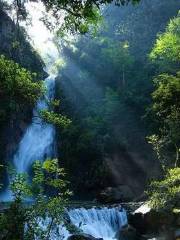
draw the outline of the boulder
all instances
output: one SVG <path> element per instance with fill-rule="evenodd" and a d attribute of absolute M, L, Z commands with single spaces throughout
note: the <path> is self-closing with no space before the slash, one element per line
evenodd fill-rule
<path fill-rule="evenodd" d="M 174 231 L 174 235 L 175 239 L 180 239 L 180 229 L 177 229 Z"/>
<path fill-rule="evenodd" d="M 180 226 L 180 214 L 176 215 L 176 224 L 179 228 Z"/>
<path fill-rule="evenodd" d="M 73 234 L 70 236 L 69 236 L 67 240 L 103 240 L 103 238 L 96 238 L 88 234 L 81 233 L 79 234 Z"/>
<path fill-rule="evenodd" d="M 129 186 L 125 185 L 121 185 L 117 187 L 108 187 L 100 193 L 99 198 L 100 201 L 102 202 L 109 203 L 113 202 L 114 203 L 122 201 L 128 201 L 134 198 L 134 194 L 130 188 Z"/>
<path fill-rule="evenodd" d="M 128 225 L 122 227 L 118 235 L 118 237 L 116 234 L 116 239 L 123 240 L 140 240 L 142 239 L 140 235 L 138 233 L 134 227 L 128 224 Z"/>
<path fill-rule="evenodd" d="M 150 208 L 147 203 L 145 203 L 127 217 L 129 217 L 129 224 L 130 224 L 136 229 L 139 234 L 144 235 L 150 233 L 154 233 L 159 234 L 160 232 L 160 237 L 164 238 L 166 240 L 173 240 L 173 230 L 176 224 L 176 219 L 174 215 L 168 212 L 157 212 Z"/>

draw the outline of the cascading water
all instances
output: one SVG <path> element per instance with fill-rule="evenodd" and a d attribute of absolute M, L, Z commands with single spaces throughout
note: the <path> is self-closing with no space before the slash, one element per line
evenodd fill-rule
<path fill-rule="evenodd" d="M 42 98 L 38 101 L 33 113 L 33 117 L 31 125 L 27 129 L 19 145 L 18 149 L 13 158 L 13 162 L 16 170 L 19 173 L 28 172 L 35 160 L 43 160 L 49 157 L 54 157 L 55 153 L 54 141 L 55 135 L 55 129 L 53 125 L 46 123 L 40 118 L 39 113 L 40 110 L 49 109 L 47 102 L 54 98 L 55 76 L 50 75 L 44 82 L 46 88 L 46 92 Z M 117 239 L 121 227 L 127 224 L 127 218 L 126 213 L 123 209 L 102 207 L 104 208 L 94 208 L 88 209 L 82 208 L 76 209 L 72 209 L 67 212 L 70 218 L 71 224 L 75 225 L 79 230 L 96 238 L 102 238 L 105 240 L 110 240 Z M 45 59 L 51 57 L 50 65 L 56 62 L 59 56 L 59 53 L 54 45 L 52 40 L 53 36 L 48 32 L 37 18 L 37 9 L 40 13 L 42 9 L 33 8 L 33 6 L 29 6 L 29 12 L 32 16 L 32 25 L 28 32 L 32 33 L 33 39 L 45 57 Z M 67 240 L 71 234 L 63 224 L 54 225 L 49 240 Z M 50 220 L 47 218 L 39 221 L 39 226 L 46 230 Z M 1 200 L 9 200 L 11 196 L 9 191 L 7 191 L 0 196 Z M 46 64 L 49 71 L 52 68 Z M 42 34 L 37 34 L 40 30 Z"/>
<path fill-rule="evenodd" d="M 127 217 L 125 209 L 101 207 L 103 208 L 96 208 L 84 209 L 86 208 L 72 209 L 66 212 L 69 216 L 71 224 L 75 226 L 79 231 L 85 234 L 87 234 L 95 238 L 101 238 L 104 240 L 111 240 L 119 238 L 119 233 L 121 228 L 127 224 Z M 57 226 L 53 226 L 53 229 L 50 236 L 49 240 L 67 240 L 68 238 L 71 234 L 63 224 Z M 40 227 L 44 229 L 45 229 L 50 222 L 50 219 L 44 219 L 46 220 L 40 222 Z"/>
<path fill-rule="evenodd" d="M 54 94 L 55 76 L 49 76 L 44 82 L 44 84 L 46 88 L 46 92 L 43 98 L 38 101 L 36 107 L 33 112 L 33 118 L 32 123 L 27 129 L 19 145 L 19 149 L 15 155 L 13 160 L 16 171 L 20 173 L 27 172 L 32 165 L 35 160 L 39 160 L 43 161 L 45 158 L 49 157 L 53 157 L 55 153 L 54 150 L 54 145 L 55 129 L 53 125 L 44 122 L 39 116 L 39 111 L 48 109 L 48 106 L 47 101 L 54 99 Z"/>
<path fill-rule="evenodd" d="M 102 238 L 106 240 L 116 239 L 118 231 L 119 232 L 121 228 L 121 227 L 127 224 L 127 217 L 126 213 L 124 209 L 114 208 L 109 208 L 106 207 L 98 209 L 96 208 L 87 209 L 83 208 L 70 210 L 68 213 L 72 224 L 76 225 L 75 226 L 80 228 L 83 232 L 92 236 L 96 238 Z"/>
<path fill-rule="evenodd" d="M 47 158 L 51 158 L 55 156 L 55 146 L 54 142 L 55 136 L 55 127 L 52 125 L 45 122 L 40 118 L 39 113 L 40 110 L 48 109 L 49 107 L 47 103 L 49 99 L 50 100 L 54 98 L 55 76 L 50 74 L 53 70 L 54 75 L 55 73 L 54 64 L 59 57 L 59 53 L 56 47 L 53 42 L 53 34 L 49 32 L 42 22 L 39 19 L 42 13 L 45 9 L 43 8 L 42 4 L 32 3 L 27 3 L 27 7 L 29 15 L 32 19 L 32 25 L 26 26 L 28 32 L 32 39 L 32 44 L 35 48 L 38 47 L 38 51 L 42 57 L 46 62 L 46 69 L 50 76 L 44 80 L 44 85 L 46 89 L 44 96 L 37 103 L 33 113 L 32 123 L 27 129 L 24 135 L 19 144 L 18 149 L 14 156 L 12 160 L 15 168 L 16 172 L 21 173 L 28 173 L 34 161 L 38 160 L 42 161 Z M 0 200 L 4 201 L 8 201 L 12 199 L 11 195 L 10 190 L 6 189 L 3 193 L 0 194 Z M 42 34 L 37 34 L 40 30 Z"/>
<path fill-rule="evenodd" d="M 17 173 L 27 173 L 31 167 L 34 161 L 38 160 L 42 161 L 47 158 L 51 158 L 55 156 L 55 146 L 54 142 L 55 136 L 55 127 L 51 124 L 46 123 L 40 118 L 39 113 L 42 110 L 48 110 L 49 107 L 47 102 L 54 99 L 55 76 L 52 75 L 45 79 L 44 83 L 45 89 L 45 93 L 43 97 L 39 99 L 33 112 L 33 116 L 31 125 L 27 129 L 23 137 L 22 138 L 17 151 L 14 156 L 13 160 L 14 168 Z M 11 191 L 7 189 L 1 194 L 0 199 L 3 201 L 8 201 L 12 199 Z"/>

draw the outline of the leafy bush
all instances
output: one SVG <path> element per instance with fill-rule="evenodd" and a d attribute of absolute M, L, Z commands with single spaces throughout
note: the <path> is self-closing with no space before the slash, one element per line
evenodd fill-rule
<path fill-rule="evenodd" d="M 173 73 L 177 72 L 179 70 L 180 56 L 179 54 L 180 50 L 180 27 L 179 29 L 180 21 L 180 12 L 177 17 L 172 19 L 171 20 L 168 25 L 166 29 L 165 33 L 161 34 L 156 41 L 156 43 L 153 49 L 150 54 L 150 58 L 159 65 L 160 70 L 168 72 Z"/>
<path fill-rule="evenodd" d="M 180 200 L 179 202 L 180 196 L 180 168 L 175 168 L 168 170 L 163 180 L 158 181 L 154 181 L 152 182 L 148 191 L 149 197 L 149 202 L 151 207 L 156 210 L 161 211 L 179 212 L 180 210 Z"/>
<path fill-rule="evenodd" d="M 55 125 L 59 127 L 64 128 L 68 127 L 71 123 L 71 120 L 65 116 L 59 113 L 55 113 L 54 111 L 42 110 L 40 113 L 41 117 L 47 122 Z"/>
<path fill-rule="evenodd" d="M 68 183 L 65 179 L 65 173 L 63 168 L 59 168 L 57 159 L 52 160 L 48 159 L 43 163 L 37 160 L 34 165 L 34 176 L 31 184 L 30 184 L 26 175 L 24 174 L 15 174 L 12 179 L 11 189 L 13 193 L 14 199 L 9 208 L 5 212 L 0 214 L 0 230 L 1 228 L 0 237 L 2 239 L 12 240 L 23 239 L 48 239 L 51 234 L 55 225 L 62 223 L 64 210 L 64 205 L 68 199 L 68 197 L 71 193 L 67 189 L 67 183 Z M 26 205 L 25 199 L 29 198 L 33 201 L 31 201 L 29 206 Z"/>
<path fill-rule="evenodd" d="M 37 100 L 43 92 L 43 88 L 41 82 L 35 82 L 36 74 L 32 73 L 24 68 L 20 67 L 20 65 L 11 60 L 6 59 L 2 54 L 0 57 L 0 99 L 1 99 L 0 103 L 1 113 L 0 111 L 0 116 L 5 118 L 6 117 L 13 112 L 17 112 L 23 109 L 24 106 L 33 105 L 34 105 Z"/>

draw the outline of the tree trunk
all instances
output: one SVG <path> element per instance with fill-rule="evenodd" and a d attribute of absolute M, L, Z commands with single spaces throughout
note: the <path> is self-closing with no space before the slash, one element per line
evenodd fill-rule
<path fill-rule="evenodd" d="M 179 148 L 175 143 L 176 153 L 176 158 L 175 165 L 173 166 L 177 167 L 179 160 Z"/>

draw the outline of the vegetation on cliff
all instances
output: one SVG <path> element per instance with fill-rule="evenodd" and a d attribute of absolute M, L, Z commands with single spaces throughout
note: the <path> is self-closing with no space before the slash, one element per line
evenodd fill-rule
<path fill-rule="evenodd" d="M 156 135 L 156 131 L 160 132 L 164 123 L 170 124 L 164 116 L 160 117 L 155 106 L 150 109 L 154 100 L 154 105 L 161 104 L 161 100 L 165 93 L 158 90 L 158 85 L 162 84 L 162 89 L 170 83 L 175 86 L 166 93 L 173 97 L 176 90 L 178 95 L 178 64 L 173 60 L 169 65 L 170 71 L 161 70 L 168 64 L 163 47 L 167 46 L 167 50 L 173 48 L 176 55 L 178 55 L 178 34 L 174 32 L 174 40 L 160 45 L 160 39 L 167 38 L 171 32 L 178 31 L 171 25 L 178 26 L 178 18 L 172 19 L 170 25 L 167 29 L 168 33 L 163 33 L 170 19 L 177 15 L 179 4 L 175 1 L 152 2 L 144 1 L 137 6 L 117 9 L 112 6 L 104 10 L 104 22 L 96 36 L 82 36 L 74 41 L 65 39 L 63 51 L 66 63 L 59 73 L 60 77 L 57 83 L 57 95 L 61 100 L 61 110 L 72 118 L 72 124 L 69 129 L 59 132 L 59 152 L 72 182 L 76 179 L 75 187 L 79 193 L 83 182 L 85 189 L 99 192 L 98 188 L 100 189 L 112 186 L 127 184 L 134 191 L 138 191 L 134 194 L 138 196 L 152 177 L 159 175 L 160 165 L 147 141 L 146 136 Z M 76 173 L 77 165 L 82 177 L 77 178 Z M 170 144 L 173 149 L 172 142 L 167 146 L 163 146 L 168 154 Z M 132 173 L 138 171 L 138 176 Z M 153 48 L 154 43 L 157 49 Z M 151 168 L 151 171 L 146 170 Z"/>
<path fill-rule="evenodd" d="M 157 210 L 164 210 L 172 212 L 179 212 L 180 210 L 179 202 L 180 194 L 180 161 L 179 157 L 180 149 L 180 81 L 179 73 L 180 61 L 179 55 L 180 45 L 180 33 L 179 29 L 180 17 L 178 13 L 178 16 L 172 19 L 168 25 L 165 32 L 159 36 L 150 55 L 151 58 L 155 63 L 158 68 L 157 75 L 154 80 L 155 85 L 155 89 L 152 95 L 153 102 L 151 108 L 156 120 L 157 127 L 153 130 L 155 134 L 149 137 L 149 140 L 157 154 L 159 160 L 164 171 L 164 175 L 161 180 L 152 182 L 150 190 L 150 205 Z"/>
<path fill-rule="evenodd" d="M 0 123 L 8 121 L 9 117 L 10 119 L 12 114 L 17 114 L 23 110 L 24 106 L 29 106 L 33 107 L 36 102 L 41 95 L 43 91 L 42 83 L 40 82 L 35 82 L 36 76 L 36 74 L 33 74 L 29 71 L 24 68 L 20 67 L 20 65 L 11 60 L 7 60 L 2 54 L 0 57 L 0 96 L 1 100 L 0 105 Z"/>
<path fill-rule="evenodd" d="M 26 174 L 18 174 L 14 173 L 13 180 L 11 184 L 11 188 L 14 197 L 14 201 L 10 204 L 9 208 L 4 211 L 0 213 L 0 238 L 10 240 L 24 239 L 28 240 L 37 239 L 49 239 L 54 228 L 54 226 L 62 223 L 64 210 L 64 205 L 71 194 L 67 187 L 68 182 L 65 178 L 65 174 L 64 169 L 58 167 L 58 159 L 48 159 L 42 163 L 40 161 L 36 161 L 33 166 L 33 174 L 32 185 L 29 181 Z M 24 204 L 24 200 L 28 198 L 32 198 L 33 199 L 32 203 L 28 206 Z M 51 191 L 51 196 L 49 196 L 49 191 Z"/>
<path fill-rule="evenodd" d="M 53 14 L 56 20 L 51 22 L 45 14 L 43 21 L 50 28 L 54 28 L 54 22 L 58 29 L 56 40 L 57 48 L 61 47 L 66 64 L 60 70 L 56 85 L 56 97 L 60 100 L 49 101 L 50 110 L 43 110 L 40 114 L 47 122 L 58 126 L 57 133 L 57 151 L 61 159 L 60 163 L 66 168 L 75 193 L 89 195 L 91 199 L 104 188 L 121 186 L 118 201 L 125 200 L 128 190 L 134 198 L 142 193 L 148 182 L 159 175 L 159 180 L 152 181 L 149 189 L 150 203 L 155 210 L 179 211 L 180 177 L 180 69 L 180 33 L 179 29 L 180 19 L 178 12 L 180 5 L 176 0 L 152 1 L 145 0 L 137 6 L 130 6 L 120 10 L 113 5 L 105 6 L 113 1 L 109 0 L 79 1 L 46 1 L 42 0 L 47 12 Z M 2 30 L 0 34 L 0 69 L 0 123 L 1 153 L 5 145 L 3 139 L 3 128 L 9 121 L 13 131 L 16 115 L 22 117 L 22 113 L 25 109 L 31 112 L 34 105 L 43 92 L 40 76 L 43 76 L 43 63 L 37 54 L 26 41 L 26 36 L 19 24 L 19 20 L 27 20 L 28 13 L 23 1 L 13 1 L 11 7 L 16 9 L 16 24 L 5 13 L 7 6 L 3 5 L 0 14 L 0 26 Z M 40 235 L 40 239 L 48 239 L 52 225 L 51 221 L 45 231 L 37 227 L 37 216 L 46 219 L 49 213 L 52 222 L 61 220 L 63 204 L 69 194 L 66 188 L 66 181 L 62 180 L 64 173 L 57 160 L 47 160 L 43 164 L 36 161 L 33 182 L 29 184 L 25 175 L 21 174 L 14 176 L 11 186 L 15 199 L 6 213 L 1 215 L 0 224 L 3 230 L 1 234 L 9 239 L 16 239 L 25 234 L 29 238 Z M 25 208 L 22 203 L 25 196 L 33 196 L 35 201 L 30 208 Z M 64 30 L 69 32 L 86 34 L 68 40 Z M 117 0 L 115 5 L 121 5 L 131 2 L 136 4 L 138 0 L 127 1 Z M 23 233 L 25 221 L 29 229 Z M 17 224 L 19 228 L 17 232 L 8 231 L 14 229 Z M 59 36 L 64 37 L 59 45 Z M 63 21 L 59 17 L 63 10 Z M 63 190 L 61 195 L 56 188 Z M 10 26 L 6 32 L 6 23 Z M 47 193 L 49 189 L 51 193 L 51 198 Z M 16 136 L 16 143 L 20 140 Z M 103 22 L 101 14 L 105 17 Z M 96 27 L 96 33 L 92 27 Z M 34 70 L 38 73 L 33 74 Z"/>
<path fill-rule="evenodd" d="M 127 5 L 129 2 L 134 4 L 140 2 L 140 0 L 115 0 L 117 1 L 109 0 L 78 0 L 80 1 L 72 0 L 65 0 L 51 1 L 39 0 L 38 2 L 44 4 L 45 10 L 42 20 L 47 27 L 51 29 L 58 29 L 58 32 L 62 35 L 64 35 L 64 32 L 82 33 L 86 33 L 93 28 L 97 28 L 98 23 L 101 18 L 101 13 L 99 10 L 103 7 L 111 3 L 112 3 L 118 6 Z M 22 21 L 28 19 L 28 10 L 24 1 L 13 0 L 10 4 L 16 11 L 16 22 Z M 29 1 L 32 2 L 34 1 Z"/>
<path fill-rule="evenodd" d="M 156 210 L 159 211 L 167 213 L 180 213 L 180 205 L 179 201 L 180 193 L 180 168 L 176 167 L 178 168 L 169 169 L 162 180 L 158 181 L 153 181 L 150 186 L 148 192 L 150 196 L 149 200 L 150 202 L 151 207 Z"/>

